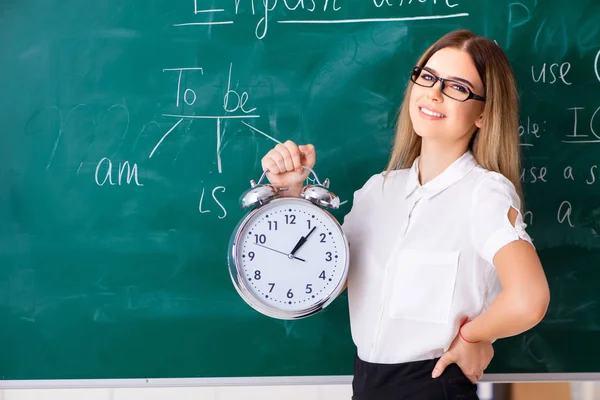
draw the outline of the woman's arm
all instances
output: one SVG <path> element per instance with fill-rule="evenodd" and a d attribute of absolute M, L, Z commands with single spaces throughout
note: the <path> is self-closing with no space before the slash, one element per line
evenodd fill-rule
<path fill-rule="evenodd" d="M 549 287 L 541 263 L 533 246 L 525 240 L 518 240 L 510 243 L 501 248 L 495 255 L 493 261 L 503 288 L 501 292 L 486 311 L 479 316 L 462 327 L 461 332 L 465 339 L 472 342 L 479 341 L 490 341 L 500 338 L 514 336 L 530 329 L 539 323 L 546 313 L 550 300 Z M 509 221 L 514 225 L 517 217 L 517 211 L 511 208 L 508 214 Z"/>

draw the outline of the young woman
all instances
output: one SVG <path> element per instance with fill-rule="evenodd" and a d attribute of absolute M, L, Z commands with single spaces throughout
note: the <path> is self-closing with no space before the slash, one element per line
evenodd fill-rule
<path fill-rule="evenodd" d="M 494 42 L 464 30 L 448 33 L 425 51 L 412 71 L 398 119 L 395 142 L 387 170 L 371 177 L 361 189 L 355 192 L 352 210 L 345 216 L 343 227 L 350 243 L 351 263 L 348 280 L 348 296 L 352 335 L 357 348 L 353 384 L 354 400 L 417 399 L 476 399 L 476 383 L 492 359 L 494 340 L 519 334 L 535 326 L 545 315 L 549 302 L 548 284 L 537 254 L 526 231 L 521 212 L 520 155 L 518 128 L 518 97 L 513 73 L 505 54 Z M 308 174 L 301 166 L 315 166 L 316 154 L 313 145 L 298 146 L 290 141 L 267 152 L 261 163 L 272 185 L 289 188 L 288 195 L 297 195 Z"/>

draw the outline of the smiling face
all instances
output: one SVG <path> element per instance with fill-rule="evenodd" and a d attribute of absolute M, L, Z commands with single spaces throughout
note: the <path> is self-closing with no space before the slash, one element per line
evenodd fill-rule
<path fill-rule="evenodd" d="M 464 102 L 457 101 L 442 94 L 440 90 L 440 82 L 436 82 L 435 86 L 428 88 L 413 84 L 410 99 L 409 111 L 414 130 L 425 141 L 434 141 L 467 147 L 473 133 L 483 122 L 482 116 L 485 103 L 471 99 Z M 435 75 L 442 78 L 458 80 L 465 85 L 474 93 L 481 96 L 485 95 L 484 86 L 471 57 L 467 52 L 454 48 L 446 47 L 433 54 L 424 67 L 423 73 Z"/>

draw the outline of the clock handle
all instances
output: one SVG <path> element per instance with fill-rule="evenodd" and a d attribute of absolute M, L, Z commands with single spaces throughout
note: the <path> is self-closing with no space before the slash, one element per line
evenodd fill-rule
<path fill-rule="evenodd" d="M 339 208 L 340 204 L 339 197 L 329 190 L 330 181 L 327 179 L 322 183 L 312 168 L 303 165 L 303 168 L 311 172 L 316 180 L 317 185 L 310 185 L 303 187 L 300 197 L 313 203 L 321 207 L 325 207 L 335 209 Z M 258 184 L 251 180 L 251 187 L 242 197 L 242 207 L 254 206 L 258 204 L 264 204 L 277 196 L 277 190 L 271 185 L 260 185 L 269 169 L 265 169 L 258 182 Z"/>
<path fill-rule="evenodd" d="M 307 166 L 303 166 L 301 167 L 311 172 L 315 179 L 318 185 L 323 187 L 328 188 L 330 183 L 328 178 L 322 184 L 321 182 L 316 174 L 313 169 Z M 256 185 L 260 185 L 266 174 L 270 170 L 266 169 L 265 169 L 258 182 L 259 183 L 253 183 L 255 182 L 251 181 L 252 186 Z"/>

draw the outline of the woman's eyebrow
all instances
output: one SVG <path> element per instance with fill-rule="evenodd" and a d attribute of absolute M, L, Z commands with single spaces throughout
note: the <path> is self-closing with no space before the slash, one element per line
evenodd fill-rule
<path fill-rule="evenodd" d="M 469 81 L 465 79 L 459 77 L 449 76 L 448 79 L 450 79 L 466 83 L 468 85 L 473 89 L 475 90 L 475 88 L 473 84 Z M 430 72 L 439 76 L 439 73 L 435 70 L 429 67 L 424 67 L 423 69 L 430 71 Z"/>

